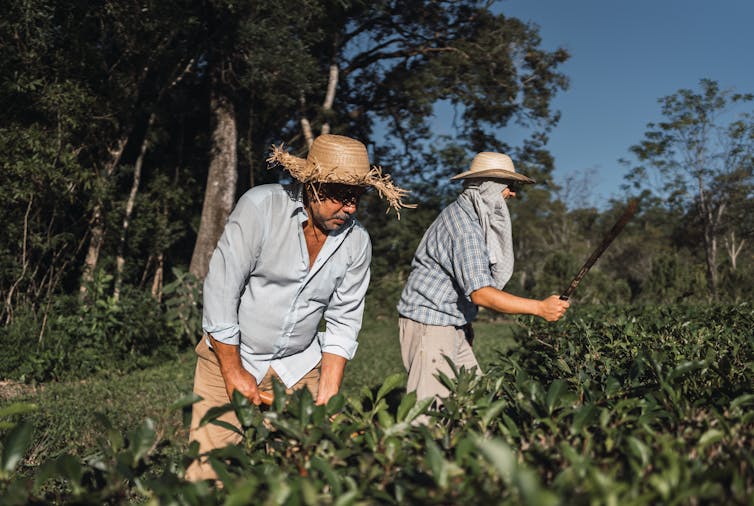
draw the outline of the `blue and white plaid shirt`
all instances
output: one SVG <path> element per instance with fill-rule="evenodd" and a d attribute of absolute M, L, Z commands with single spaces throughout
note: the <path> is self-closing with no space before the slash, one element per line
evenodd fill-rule
<path fill-rule="evenodd" d="M 397 308 L 400 315 L 421 323 L 442 326 L 460 326 L 473 321 L 479 309 L 470 299 L 470 293 L 486 286 L 495 286 L 490 269 L 488 252 L 481 224 L 472 206 L 456 200 L 443 210 L 427 230 L 414 255 L 411 272 L 404 288 Z"/>

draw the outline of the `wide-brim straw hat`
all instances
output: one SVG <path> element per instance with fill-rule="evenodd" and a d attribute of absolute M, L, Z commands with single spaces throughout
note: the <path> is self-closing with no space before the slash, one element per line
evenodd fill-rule
<path fill-rule="evenodd" d="M 310 148 L 306 159 L 294 156 L 284 150 L 284 146 L 272 146 L 272 154 L 267 160 L 271 167 L 281 164 L 296 180 L 316 187 L 316 183 L 335 183 L 372 187 L 389 203 L 388 211 L 392 208 L 399 214 L 400 208 L 415 208 L 415 204 L 406 204 L 401 201 L 410 192 L 394 185 L 390 175 L 382 173 L 382 167 L 370 165 L 366 147 L 362 142 L 345 136 L 330 134 L 322 134 L 314 140 Z"/>
<path fill-rule="evenodd" d="M 469 170 L 452 177 L 451 180 L 467 179 L 474 178 L 497 179 L 522 183 L 535 183 L 535 180 L 524 175 L 516 172 L 514 165 L 510 157 L 506 154 L 493 152 L 480 152 L 474 157 Z"/>

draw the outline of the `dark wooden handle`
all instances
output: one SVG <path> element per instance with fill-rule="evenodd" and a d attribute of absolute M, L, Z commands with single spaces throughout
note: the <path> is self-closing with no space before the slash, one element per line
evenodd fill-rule
<path fill-rule="evenodd" d="M 635 213 L 638 207 L 638 199 L 633 199 L 628 205 L 627 209 L 607 234 L 599 246 L 594 251 L 584 264 L 578 273 L 571 282 L 567 289 L 560 296 L 560 300 L 568 300 L 577 287 L 581 280 L 592 266 L 622 230 L 626 224 L 632 217 Z"/>

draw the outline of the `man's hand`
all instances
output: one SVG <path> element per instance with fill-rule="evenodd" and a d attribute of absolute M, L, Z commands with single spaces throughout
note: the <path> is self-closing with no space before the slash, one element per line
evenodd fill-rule
<path fill-rule="evenodd" d="M 331 397 L 337 394 L 341 385 L 345 367 L 347 361 L 344 357 L 330 353 L 323 352 L 322 357 L 320 379 L 316 404 L 323 405 L 327 403 Z"/>
<path fill-rule="evenodd" d="M 232 394 L 235 389 L 255 405 L 260 405 L 262 401 L 258 392 L 256 378 L 242 367 L 240 369 L 222 373 L 224 379 L 229 399 L 232 399 Z"/>
<path fill-rule="evenodd" d="M 224 380 L 229 400 L 232 399 L 233 390 L 237 390 L 254 404 L 258 405 L 262 402 L 258 392 L 256 379 L 242 367 L 239 350 L 239 346 L 225 344 L 216 340 L 210 335 L 210 340 L 212 348 L 220 364 L 220 370 Z"/>
<path fill-rule="evenodd" d="M 570 302 L 566 300 L 561 300 L 558 295 L 551 295 L 551 296 L 539 302 L 541 306 L 539 313 L 536 315 L 550 322 L 554 322 L 563 317 L 570 304 Z"/>

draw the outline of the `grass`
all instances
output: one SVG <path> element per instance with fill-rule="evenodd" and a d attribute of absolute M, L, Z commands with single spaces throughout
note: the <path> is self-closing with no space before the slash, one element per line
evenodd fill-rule
<path fill-rule="evenodd" d="M 172 403 L 191 392 L 195 360 L 194 350 L 188 350 L 169 363 L 120 376 L 98 377 L 72 382 L 49 383 L 11 398 L 6 396 L 0 403 L 0 407 L 18 401 L 37 403 L 38 410 L 29 416 L 35 427 L 34 443 L 25 464 L 34 467 L 46 459 L 64 452 L 84 456 L 97 449 L 97 440 L 103 432 L 97 413 L 105 415 L 117 430 L 123 433 L 136 427 L 146 416 L 155 420 L 160 436 L 181 449 L 187 444 L 187 431 L 183 425 L 181 412 L 169 409 Z M 360 344 L 356 357 L 347 365 L 342 391 L 347 396 L 356 396 L 362 388 L 381 385 L 386 376 L 404 371 L 399 350 L 397 317 L 366 317 L 360 335 Z M 476 337 L 474 347 L 480 365 L 484 370 L 495 357 L 496 351 L 506 349 L 512 342 L 512 325 L 482 319 L 475 326 Z"/>

